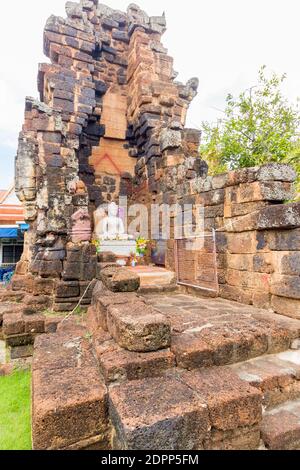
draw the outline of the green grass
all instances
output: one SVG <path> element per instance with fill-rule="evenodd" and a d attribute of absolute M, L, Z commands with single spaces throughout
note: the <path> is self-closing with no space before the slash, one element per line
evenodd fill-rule
<path fill-rule="evenodd" d="M 30 400 L 30 390 L 31 374 L 27 371 L 15 371 L 11 375 L 4 377 L 0 377 L 0 450 L 31 450 L 31 431 Z"/>

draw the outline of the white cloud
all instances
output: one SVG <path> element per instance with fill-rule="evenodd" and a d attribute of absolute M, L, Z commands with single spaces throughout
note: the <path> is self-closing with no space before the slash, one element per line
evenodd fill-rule
<path fill-rule="evenodd" d="M 298 0 L 208 0 L 187 0 L 183 3 L 172 0 L 137 0 L 138 4 L 150 14 L 156 15 L 166 11 L 168 30 L 162 40 L 174 58 L 174 65 L 179 74 L 178 79 L 185 81 L 194 76 L 198 76 L 200 80 L 199 93 L 191 107 L 188 118 L 188 126 L 200 127 L 202 120 L 214 120 L 218 115 L 216 108 L 222 108 L 227 92 L 237 93 L 255 82 L 258 68 L 265 63 L 271 70 L 281 73 L 287 72 L 288 77 L 284 89 L 289 99 L 294 100 L 300 93 L 300 66 L 298 58 L 300 4 Z M 64 16 L 65 0 L 45 0 L 38 2 L 34 0 L 14 0 L 13 9 L 10 2 L 1 2 L 1 16 L 3 20 L 0 31 L 0 57 L 1 61 L 0 82 L 0 148 L 4 144 L 3 135 L 9 146 L 17 147 L 17 136 L 23 120 L 25 95 L 37 96 L 37 63 L 46 60 L 42 52 L 42 33 L 46 18 L 52 14 Z M 126 10 L 130 0 L 109 0 L 103 2 L 116 9 Z"/>

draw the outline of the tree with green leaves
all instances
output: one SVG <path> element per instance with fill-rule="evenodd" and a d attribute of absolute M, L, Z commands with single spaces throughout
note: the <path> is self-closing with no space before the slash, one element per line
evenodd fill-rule
<path fill-rule="evenodd" d="M 291 150 L 288 154 L 284 162 L 289 164 L 293 166 L 294 167 L 296 171 L 298 176 L 295 187 L 296 191 L 296 195 L 295 199 L 300 202 L 300 137 L 299 139 L 295 141 Z"/>
<path fill-rule="evenodd" d="M 203 123 L 203 143 L 201 147 L 202 158 L 207 161 L 211 174 L 221 173 L 233 169 L 255 166 L 271 162 L 291 162 L 300 173 L 300 136 L 299 132 L 300 122 L 300 116 L 298 106 L 289 104 L 281 91 L 281 84 L 286 79 L 286 75 L 279 76 L 274 73 L 269 79 L 266 74 L 266 67 L 264 66 L 259 70 L 258 83 L 235 98 L 231 95 L 227 96 L 224 117 L 218 120 L 217 124 Z"/>

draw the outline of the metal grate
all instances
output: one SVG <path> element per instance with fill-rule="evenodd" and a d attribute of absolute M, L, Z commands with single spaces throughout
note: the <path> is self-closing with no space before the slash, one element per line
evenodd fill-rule
<path fill-rule="evenodd" d="M 177 280 L 178 284 L 216 292 L 217 294 L 219 289 L 218 280 L 215 231 L 209 233 L 205 233 L 199 237 L 180 239 L 176 240 L 176 260 Z"/>

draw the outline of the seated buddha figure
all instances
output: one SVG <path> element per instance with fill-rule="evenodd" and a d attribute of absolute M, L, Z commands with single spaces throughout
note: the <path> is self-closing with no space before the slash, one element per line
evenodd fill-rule
<path fill-rule="evenodd" d="M 97 223 L 95 232 L 98 239 L 103 241 L 104 240 L 130 240 L 133 238 L 126 234 L 125 233 L 124 223 L 121 218 L 118 216 L 119 210 L 118 206 L 114 203 L 110 203 L 108 206 L 108 215 L 103 218 Z"/>

